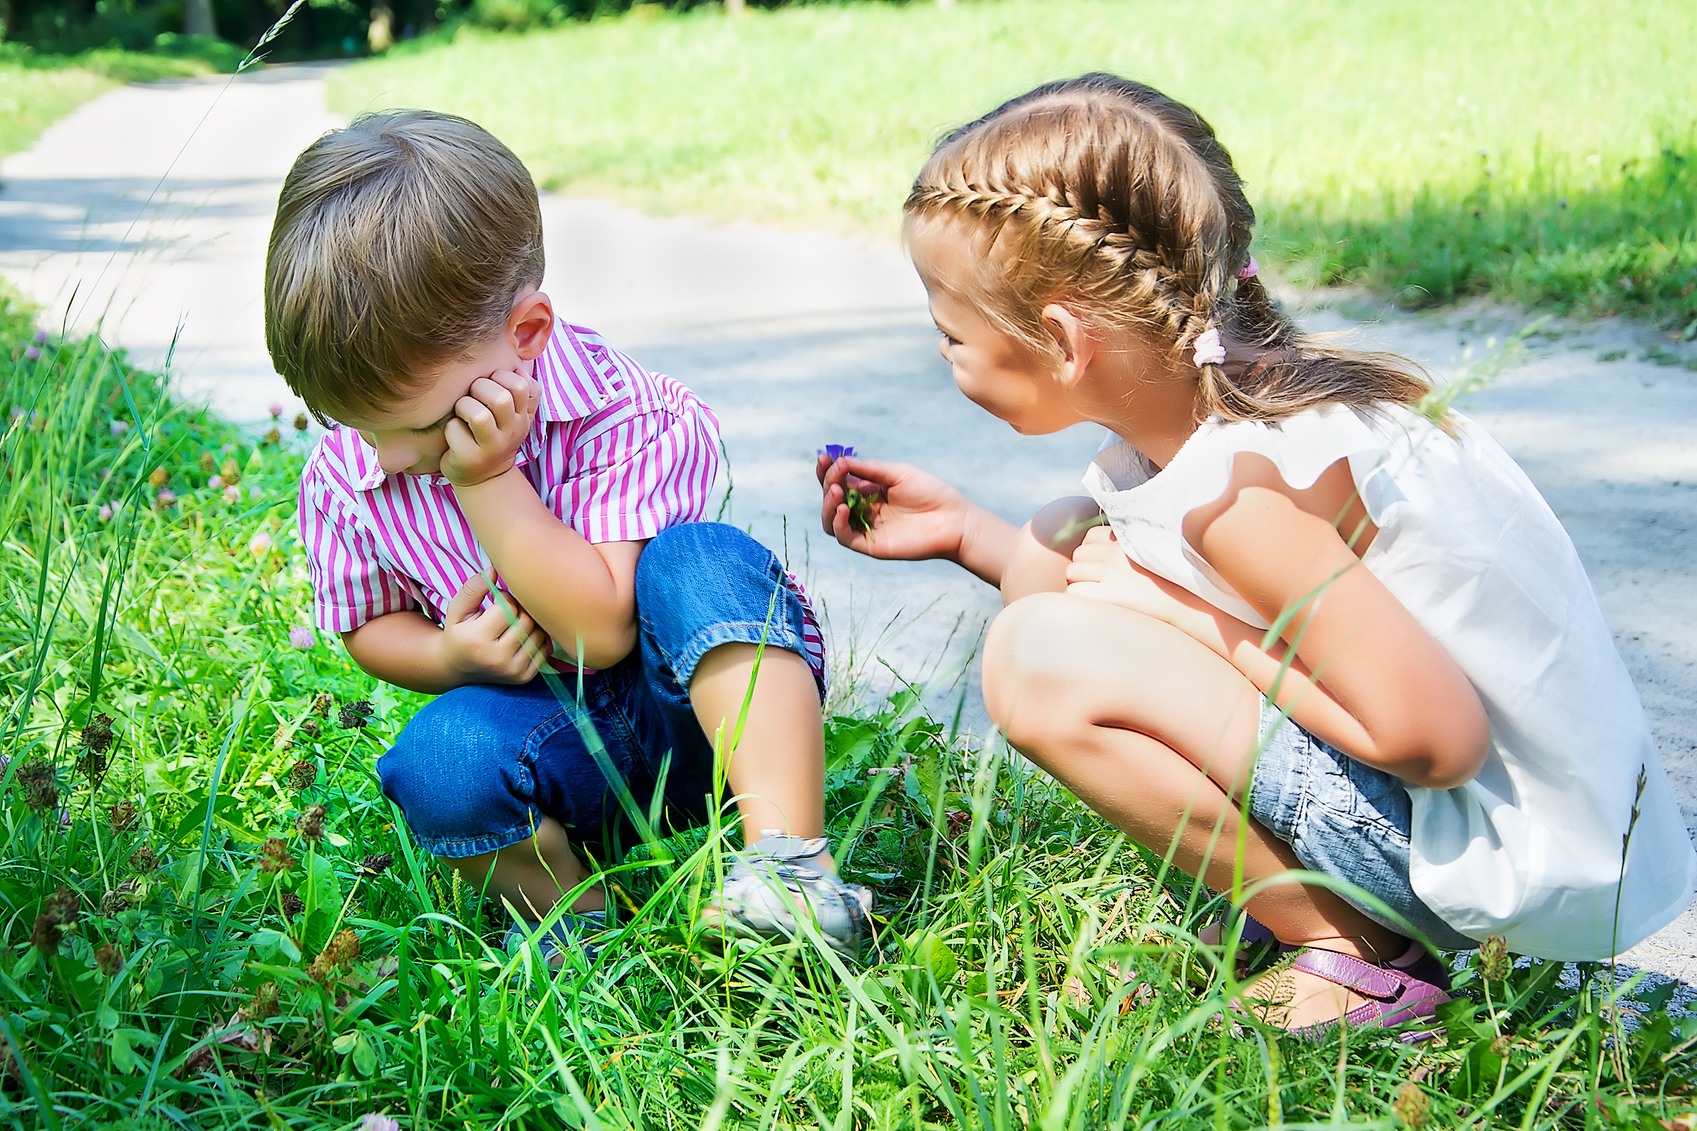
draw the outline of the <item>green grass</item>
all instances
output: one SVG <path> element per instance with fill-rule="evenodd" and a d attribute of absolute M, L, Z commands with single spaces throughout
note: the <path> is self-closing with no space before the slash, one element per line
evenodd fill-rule
<path fill-rule="evenodd" d="M 450 44 L 413 44 L 331 78 L 331 102 L 341 112 L 419 104 L 470 115 L 510 142 L 547 188 L 617 196 L 653 210 L 892 234 L 905 189 L 937 135 L 1036 83 L 1101 67 L 1150 82 L 1204 112 L 1233 152 L 1263 220 L 1262 247 L 1298 284 L 1368 283 L 1416 304 L 1478 293 L 1590 314 L 1629 310 L 1682 325 L 1697 317 L 1697 65 L 1697 7 L 1685 2 L 1409 3 L 1249 0 L 1180 5 L 1149 0 L 968 0 L 952 8 L 860 4 L 803 6 L 727 21 L 712 7 L 679 17 L 639 13 L 515 37 L 464 30 Z"/>
<path fill-rule="evenodd" d="M 828 824 L 846 874 L 880 890 L 880 942 L 865 965 L 846 965 L 810 937 L 787 945 L 722 944 L 693 925 L 721 864 L 722 832 L 708 828 L 639 847 L 610 877 L 621 914 L 598 959 L 552 971 L 500 949 L 501 917 L 412 844 L 375 780 L 373 762 L 422 698 L 385 689 L 358 671 L 334 639 L 290 645 L 311 604 L 291 511 L 303 444 L 293 437 L 256 436 L 170 402 L 157 375 L 137 371 L 93 341 L 47 341 L 31 360 L 28 312 L 0 299 L 0 590 L 0 1123 L 21 1128 L 344 1128 L 377 1111 L 418 1128 L 1063 1128 L 1419 1125 L 1420 1104 L 1432 1126 L 1656 1127 L 1693 1109 L 1697 1024 L 1656 1014 L 1672 990 L 1612 992 L 1606 971 L 1586 966 L 1577 986 L 1559 987 L 1560 965 L 1533 962 L 1491 980 L 1474 964 L 1437 1040 L 1412 1048 L 1379 1031 L 1311 1044 L 1223 1011 L 1234 980 L 1191 935 L 1220 905 L 1118 837 L 1045 776 L 926 717 L 911 690 L 828 720 Z M 328 809 L 322 837 L 310 836 L 317 805 Z"/>
<path fill-rule="evenodd" d="M 221 41 L 161 35 L 158 53 L 142 53 L 110 48 L 95 49 L 73 56 L 43 55 L 17 44 L 0 43 L 0 159 L 30 147 L 45 128 L 86 101 L 123 83 L 187 77 L 234 70 L 242 56 L 240 49 Z"/>

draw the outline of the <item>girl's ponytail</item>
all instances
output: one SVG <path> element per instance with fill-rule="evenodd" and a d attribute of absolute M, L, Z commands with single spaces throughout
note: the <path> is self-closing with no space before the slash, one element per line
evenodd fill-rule
<path fill-rule="evenodd" d="M 1173 357 L 1198 366 L 1199 414 L 1229 420 L 1276 420 L 1325 403 L 1368 408 L 1387 402 L 1413 404 L 1429 393 L 1431 383 L 1404 359 L 1326 346 L 1302 333 L 1277 307 L 1256 272 L 1248 270 L 1254 217 L 1229 154 L 1196 112 L 1142 84 L 1100 73 L 1040 87 L 945 137 L 920 173 L 905 205 L 907 224 L 967 224 L 983 253 L 972 300 L 1003 328 L 1039 354 L 1052 355 L 1055 348 L 1038 315 L 1050 301 L 1070 301 L 1081 316 L 1105 329 L 1134 329 L 1166 343 Z M 1212 348 L 1221 336 L 1230 350 Z"/>

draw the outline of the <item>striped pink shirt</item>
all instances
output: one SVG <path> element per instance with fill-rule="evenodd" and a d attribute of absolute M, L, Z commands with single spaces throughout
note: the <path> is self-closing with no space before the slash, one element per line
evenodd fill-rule
<path fill-rule="evenodd" d="M 671 525 L 701 520 L 720 464 L 718 418 L 687 387 L 664 375 L 652 374 L 589 330 L 561 322 L 533 369 L 542 391 L 536 423 L 514 459 L 549 509 L 592 543 L 647 540 Z M 352 429 L 340 426 L 322 437 L 303 469 L 298 514 L 320 628 L 345 633 L 378 616 L 419 608 L 440 625 L 448 601 L 474 575 L 491 571 L 491 563 L 474 536 L 449 481 L 442 475 L 383 474 L 375 450 Z M 807 612 L 804 642 L 809 663 L 823 681 L 825 651 L 815 615 L 798 581 L 785 575 Z"/>

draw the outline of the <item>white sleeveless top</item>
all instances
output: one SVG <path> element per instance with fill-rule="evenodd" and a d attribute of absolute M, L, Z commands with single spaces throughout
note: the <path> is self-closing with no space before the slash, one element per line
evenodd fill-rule
<path fill-rule="evenodd" d="M 1181 527 L 1187 512 L 1221 497 L 1236 453 L 1253 451 L 1272 461 L 1290 487 L 1309 488 L 1326 468 L 1344 458 L 1378 533 L 1361 560 L 1455 659 L 1479 693 L 1491 725 L 1493 746 L 1479 776 L 1450 791 L 1407 786 L 1413 802 L 1411 887 L 1445 922 L 1474 939 L 1503 934 L 1514 952 L 1564 960 L 1602 959 L 1629 948 L 1674 919 L 1691 902 L 1697 857 L 1651 738 L 1646 717 L 1569 537 L 1524 473 L 1483 430 L 1458 414 L 1454 439 L 1418 414 L 1394 405 L 1372 414 L 1330 405 L 1272 423 L 1207 421 L 1162 470 L 1112 436 L 1083 478 L 1131 559 L 1254 627 L 1268 625 L 1185 541 Z M 1623 873 L 1622 842 L 1631 825 L 1631 839 Z"/>

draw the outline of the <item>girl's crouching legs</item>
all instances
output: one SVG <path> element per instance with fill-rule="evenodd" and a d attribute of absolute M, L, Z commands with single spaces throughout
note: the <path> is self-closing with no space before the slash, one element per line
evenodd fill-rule
<path fill-rule="evenodd" d="M 1244 884 L 1303 867 L 1289 847 L 1240 811 L 1238 802 L 1247 790 L 1259 728 L 1260 695 L 1241 673 L 1212 651 L 1173 627 L 1117 606 L 1062 594 L 1036 594 L 1013 603 L 996 619 L 986 641 L 983 671 L 986 707 L 1009 743 L 1072 790 L 1086 804 L 1151 851 L 1164 854 L 1176 841 L 1175 864 L 1222 892 L 1230 889 L 1241 834 Z M 1407 944 L 1325 888 L 1275 883 L 1247 903 L 1248 910 L 1287 944 L 1315 944 L 1376 959 L 1397 956 Z"/>

